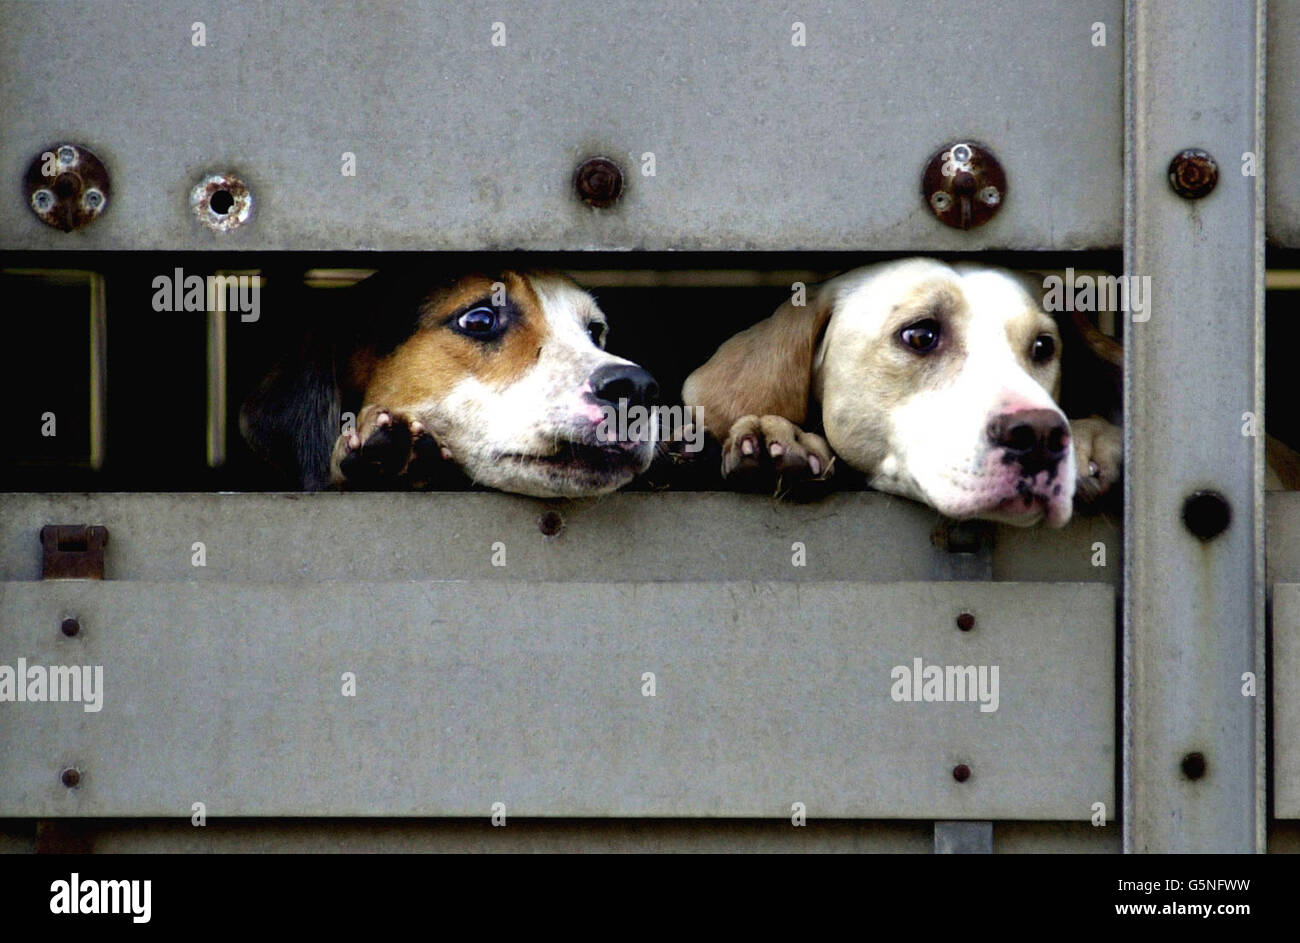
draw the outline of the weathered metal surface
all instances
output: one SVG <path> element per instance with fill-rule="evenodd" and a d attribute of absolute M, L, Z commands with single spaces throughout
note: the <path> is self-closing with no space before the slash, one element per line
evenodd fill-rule
<path fill-rule="evenodd" d="M 958 17 L 946 0 L 830 1 L 799 10 L 771 0 L 652 5 L 604 0 L 552 0 L 504 6 L 487 2 L 223 2 L 179 15 L 147 0 L 81 4 L 75 16 L 31 16 L 31 3 L 0 2 L 0 111 L 6 118 L 1 139 L 0 248 L 229 249 L 850 249 L 926 250 L 1110 248 L 1121 233 L 1122 17 L 1120 0 L 1072 4 L 992 0 Z M 45 227 L 20 199 L 19 182 L 34 150 L 62 136 L 85 142 L 113 169 L 114 210 L 74 237 Z M 992 222 L 968 233 L 943 226 L 918 196 L 918 172 L 939 146 L 968 137 L 996 150 L 1015 191 Z M 236 173 L 256 195 L 256 212 L 238 231 L 212 233 L 197 221 L 188 201 L 196 182 L 212 171 Z M 574 167 L 596 153 L 619 161 L 626 175 L 623 196 L 609 209 L 592 209 L 574 193 Z M 196 46 L 195 21 L 203 23 L 205 46 Z M 1106 25 L 1105 45 L 1097 45 L 1096 22 Z M 49 51 L 75 48 L 75 62 Z"/>
<path fill-rule="evenodd" d="M 187 816 L 202 801 L 208 815 L 403 815 L 488 817 L 500 801 L 507 816 L 792 817 L 801 802 L 808 818 L 1087 819 L 1098 801 L 1113 809 L 1114 760 L 1113 590 L 1101 584 L 848 583 L 514 583 L 452 580 L 437 582 L 214 585 L 134 582 L 0 583 L 0 631 L 6 664 L 103 666 L 98 712 L 76 702 L 0 704 L 0 816 Z M 918 660 L 925 665 L 998 666 L 997 703 L 895 701 L 895 668 Z M 957 631 L 953 614 L 967 609 L 980 615 L 976 631 Z M 61 635 L 58 620 L 71 611 L 83 626 L 75 640 Z M 74 789 L 59 780 L 68 767 L 81 774 Z M 972 770 L 964 783 L 951 774 L 958 763 Z M 355 696 L 343 696 L 348 672 L 355 674 Z M 646 696 L 647 672 L 654 672 L 655 696 Z"/>
<path fill-rule="evenodd" d="M 1276 0 L 1268 4 L 1267 67 L 1267 163 L 1282 181 L 1289 181 L 1294 155 L 1300 152 L 1300 110 L 1295 105 L 1300 99 L 1300 29 L 1296 28 L 1297 5 L 1294 0 Z M 1285 182 L 1267 187 L 1267 233 L 1271 243 L 1300 248 L 1300 187 Z M 1229 166 L 1228 173 L 1239 173 L 1247 155 L 1243 152 L 1231 155 L 1239 162 L 1236 168 Z M 1261 175 L 1263 171 L 1256 160 L 1256 168 Z"/>
<path fill-rule="evenodd" d="M 1263 177 L 1230 173 L 1205 197 L 1190 201 L 1175 194 L 1167 179 L 1171 158 L 1191 146 L 1222 155 L 1260 152 L 1263 144 L 1263 2 L 1225 5 L 1208 0 L 1136 0 L 1126 5 L 1127 81 L 1125 269 L 1130 276 L 1150 277 L 1149 306 L 1125 328 L 1125 498 L 1124 667 L 1125 689 L 1124 822 L 1126 850 L 1138 852 L 1247 852 L 1265 849 L 1263 438 L 1243 434 L 1243 413 L 1263 414 Z M 1256 676 L 1258 696 L 1243 696 L 1243 673 Z"/>
<path fill-rule="evenodd" d="M 1273 691 L 1273 732 L 1274 754 L 1273 785 L 1273 812 L 1276 817 L 1286 819 L 1300 819 L 1300 583 L 1278 583 L 1273 586 L 1272 618 Z"/>
<path fill-rule="evenodd" d="M 842 493 L 814 503 L 798 504 L 756 496 L 716 493 L 621 494 L 587 501 L 551 502 L 498 494 L 10 494 L 0 494 L 0 580 L 39 580 L 40 558 L 35 536 L 44 523 L 89 519 L 106 525 L 114 536 L 106 561 L 107 580 L 256 581 L 475 579 L 574 581 L 619 580 L 855 580 L 867 582 L 968 578 L 1032 581 L 1116 581 L 1120 571 L 1120 540 L 1114 520 L 1080 517 L 1063 530 L 996 528 L 992 547 L 971 555 L 950 553 L 937 544 L 942 520 L 931 508 L 879 493 Z M 563 526 L 558 537 L 545 538 L 540 526 L 548 513 L 558 513 Z M 204 566 L 195 566 L 196 543 L 203 543 Z M 1107 566 L 1097 567 L 1099 543 Z"/>

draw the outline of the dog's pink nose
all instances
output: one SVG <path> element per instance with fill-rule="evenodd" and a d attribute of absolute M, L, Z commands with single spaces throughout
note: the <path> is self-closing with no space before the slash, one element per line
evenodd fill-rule
<path fill-rule="evenodd" d="M 1017 462 L 1025 475 L 1030 476 L 1055 467 L 1065 455 L 1070 441 L 1068 424 L 1058 411 L 1046 409 L 1018 410 L 997 416 L 989 424 L 986 431 L 989 442 L 1004 451 L 1004 462 Z"/>

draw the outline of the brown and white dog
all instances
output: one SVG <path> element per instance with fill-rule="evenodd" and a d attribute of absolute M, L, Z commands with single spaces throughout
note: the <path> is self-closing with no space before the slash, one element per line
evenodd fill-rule
<path fill-rule="evenodd" d="M 590 295 L 561 274 L 506 272 L 445 277 L 377 275 L 344 292 L 342 309 L 309 337 L 301 352 L 275 369 L 242 406 L 241 431 L 254 450 L 312 491 L 329 486 L 362 488 L 427 487 L 455 470 L 478 485 L 539 497 L 595 495 L 618 489 L 649 467 L 655 448 L 652 438 L 617 440 L 602 421 L 621 405 L 648 406 L 659 394 L 654 378 L 640 366 L 605 352 L 606 318 Z"/>
<path fill-rule="evenodd" d="M 1122 430 L 1098 417 L 1069 421 L 1057 404 L 1061 380 L 1061 331 L 1040 304 L 1041 290 L 1033 279 L 1003 270 L 917 258 L 857 269 L 811 289 L 803 307 L 788 301 L 769 318 L 728 340 L 683 384 L 683 402 L 700 410 L 709 432 L 722 442 L 723 477 L 738 476 L 765 464 L 794 477 L 826 478 L 837 459 L 865 474 L 871 487 L 922 501 L 955 519 L 978 518 L 1020 525 L 1064 525 L 1071 516 L 1074 498 L 1093 499 L 1108 491 L 1120 477 Z"/>

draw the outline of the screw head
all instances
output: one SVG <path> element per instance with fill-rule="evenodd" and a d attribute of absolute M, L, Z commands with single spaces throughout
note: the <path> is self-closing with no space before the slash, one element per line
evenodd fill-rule
<path fill-rule="evenodd" d="M 973 614 L 969 612 L 963 612 L 956 617 L 956 624 L 959 629 L 964 632 L 970 632 L 975 626 L 975 618 Z"/>
<path fill-rule="evenodd" d="M 946 146 L 932 156 L 923 171 L 922 194 L 932 212 L 942 223 L 957 228 L 968 229 L 984 224 L 996 214 L 1006 194 L 1006 176 L 1001 164 L 988 148 L 973 141 L 959 141 Z"/>
<path fill-rule="evenodd" d="M 1183 773 L 1189 780 L 1195 781 L 1203 778 L 1207 770 L 1207 764 L 1205 756 L 1199 752 L 1190 752 L 1183 757 L 1180 765 Z"/>
<path fill-rule="evenodd" d="M 1203 541 L 1210 541 L 1225 531 L 1231 523 L 1231 507 L 1225 496 L 1213 490 L 1202 490 L 1194 493 L 1185 500 L 1182 512 L 1183 523 L 1191 533 Z"/>
<path fill-rule="evenodd" d="M 32 212 L 46 224 L 67 232 L 84 226 L 98 218 L 106 206 L 111 191 L 108 170 L 92 151 L 80 145 L 63 144 L 43 149 L 33 159 L 27 170 L 25 182 Z"/>
<path fill-rule="evenodd" d="M 74 637 L 79 633 L 80 629 L 79 620 L 73 616 L 62 620 L 61 629 L 62 633 L 67 637 Z"/>
<path fill-rule="evenodd" d="M 1209 153 L 1200 149 L 1185 149 L 1173 158 L 1168 169 L 1168 178 L 1171 186 L 1178 195 L 1188 199 L 1199 199 L 1209 194 L 1215 188 L 1218 178 L 1218 164 Z"/>
<path fill-rule="evenodd" d="M 604 157 L 595 157 L 582 162 L 575 171 L 574 184 L 579 197 L 589 205 L 597 208 L 611 206 L 621 195 L 623 188 L 623 174 L 621 168 L 613 161 Z"/>
<path fill-rule="evenodd" d="M 62 770 L 60 774 L 60 780 L 63 785 L 70 789 L 76 788 L 80 785 L 81 779 L 81 774 L 79 770 L 74 767 L 69 767 Z"/>
<path fill-rule="evenodd" d="M 954 779 L 959 783 L 963 783 L 969 780 L 972 774 L 971 768 L 966 764 L 959 764 L 953 768 L 952 774 Z"/>

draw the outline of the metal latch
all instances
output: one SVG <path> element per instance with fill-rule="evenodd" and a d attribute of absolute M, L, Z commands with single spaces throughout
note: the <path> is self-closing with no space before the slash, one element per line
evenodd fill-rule
<path fill-rule="evenodd" d="M 109 535 L 106 527 L 91 525 L 47 525 L 41 528 L 40 536 L 43 552 L 42 579 L 93 579 L 102 580 L 104 576 L 104 551 Z"/>

